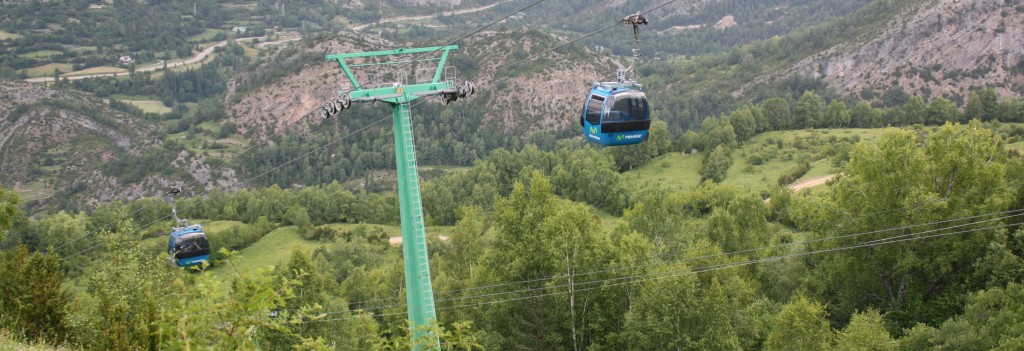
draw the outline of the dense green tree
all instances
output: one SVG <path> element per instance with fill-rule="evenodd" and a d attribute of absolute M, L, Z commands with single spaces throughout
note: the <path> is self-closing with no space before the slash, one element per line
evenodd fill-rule
<path fill-rule="evenodd" d="M 1000 103 L 1000 110 L 999 115 L 1001 121 L 1021 123 L 1024 122 L 1024 101 L 1008 99 Z"/>
<path fill-rule="evenodd" d="M 874 310 L 868 310 L 864 312 L 854 314 L 850 322 L 843 331 L 838 334 L 836 344 L 833 350 L 840 351 L 893 351 L 897 350 L 897 344 L 886 329 L 881 314 Z"/>
<path fill-rule="evenodd" d="M 744 296 L 749 290 L 741 288 L 743 282 L 732 278 L 724 285 L 716 278 L 711 278 L 708 283 L 703 283 L 693 274 L 684 274 L 688 271 L 685 266 L 677 264 L 663 268 L 669 272 L 676 272 L 664 278 L 650 281 L 643 284 L 636 298 L 635 307 L 629 312 L 626 325 L 630 350 L 647 350 L 660 349 L 741 350 L 741 343 L 733 315 L 745 309 L 739 304 L 752 301 L 749 296 Z"/>
<path fill-rule="evenodd" d="M 851 114 L 844 101 L 836 99 L 827 105 L 824 117 L 825 121 L 824 125 L 835 128 L 843 128 L 851 126 Z"/>
<path fill-rule="evenodd" d="M 1024 289 L 1020 284 L 1012 283 L 1003 288 L 994 288 L 971 294 L 962 314 L 945 321 L 938 328 L 920 324 L 909 330 L 899 341 L 900 350 L 925 350 L 950 349 L 970 351 L 979 350 L 1017 350 L 1024 346 L 1024 326 L 1019 321 L 1019 316 L 1024 313 Z"/>
<path fill-rule="evenodd" d="M 883 106 L 890 108 L 897 108 L 903 105 L 907 102 L 910 97 L 901 86 L 897 85 L 893 85 L 883 93 L 882 97 L 882 101 Z"/>
<path fill-rule="evenodd" d="M 733 127 L 727 118 L 710 117 L 704 120 L 701 125 L 701 150 L 707 152 L 712 150 L 721 145 L 730 148 L 736 145 L 737 136 Z"/>
<path fill-rule="evenodd" d="M 728 121 L 734 128 L 736 135 L 737 141 L 742 142 L 753 136 L 757 131 L 757 122 L 753 114 L 749 108 L 740 108 L 729 115 Z"/>
<path fill-rule="evenodd" d="M 188 285 L 180 279 L 173 279 L 157 291 L 162 298 L 155 307 L 161 318 L 149 324 L 151 336 L 160 343 L 149 347 L 155 349 L 188 349 L 201 345 L 213 345 L 225 349 L 258 349 L 261 343 L 270 343 L 279 347 L 282 340 L 291 342 L 284 348 L 297 348 L 301 345 L 310 350 L 325 350 L 323 338 L 305 337 L 292 330 L 302 328 L 316 317 L 315 308 L 285 309 L 289 300 L 296 298 L 295 288 L 303 283 L 296 280 L 274 275 L 268 270 L 263 269 L 251 274 L 242 275 L 234 272 L 232 281 L 226 282 L 204 274 L 194 278 L 194 282 Z M 347 323 L 337 329 L 345 330 L 342 335 L 367 332 L 359 318 L 346 311 L 335 311 L 335 319 L 344 319 Z M 227 265 L 233 265 L 228 254 Z M 165 269 L 160 274 L 172 273 Z"/>
<path fill-rule="evenodd" d="M 654 120 L 651 124 L 649 130 L 648 140 L 642 143 L 605 149 L 614 159 L 620 170 L 629 170 L 636 166 L 640 165 L 668 151 L 671 146 L 672 141 L 668 129 L 667 123 L 661 120 Z"/>
<path fill-rule="evenodd" d="M 949 122 L 956 122 L 960 120 L 959 116 L 959 112 L 954 104 L 941 96 L 932 100 L 926 111 L 925 123 L 929 125 L 940 125 Z"/>
<path fill-rule="evenodd" d="M 1001 240 L 992 240 L 984 256 L 975 263 L 977 270 L 974 281 L 983 282 L 986 287 L 1000 287 L 1010 283 L 1021 283 L 1024 278 L 1024 255 L 1019 248 L 1024 248 L 1024 227 L 1015 231 L 1006 233 Z"/>
<path fill-rule="evenodd" d="M 265 347 L 276 349 L 287 349 L 293 345 L 303 343 L 303 339 L 310 340 L 322 339 L 333 344 L 350 345 L 358 343 L 358 337 L 351 333 L 350 319 L 340 320 L 336 318 L 328 318 L 322 313 L 326 310 L 335 315 L 348 313 L 342 308 L 345 304 L 338 304 L 330 297 L 336 294 L 336 282 L 325 274 L 324 267 L 317 267 L 310 256 L 298 248 L 294 248 L 287 264 L 275 268 L 273 274 L 277 280 L 275 286 L 291 286 L 290 295 L 279 310 L 289 312 L 291 319 L 308 323 L 290 323 L 289 328 L 285 330 L 277 329 L 270 329 L 260 336 L 266 339 Z"/>
<path fill-rule="evenodd" d="M 744 107 L 749 110 L 754 117 L 756 125 L 755 133 L 761 133 L 772 130 L 772 125 L 762 107 L 758 105 L 751 104 Z"/>
<path fill-rule="evenodd" d="M 979 119 L 983 121 L 991 121 L 999 119 L 999 104 L 998 97 L 993 88 L 988 88 L 972 91 L 969 95 L 963 116 L 962 122 L 971 119 Z"/>
<path fill-rule="evenodd" d="M 725 179 L 727 172 L 732 163 L 732 159 L 728 148 L 724 145 L 719 145 L 710 152 L 706 154 L 699 173 L 700 173 L 702 180 L 708 180 L 720 183 Z"/>
<path fill-rule="evenodd" d="M 0 186 L 0 243 L 4 242 L 7 236 L 7 234 L 20 210 L 19 205 L 20 200 L 16 193 L 7 190 Z"/>
<path fill-rule="evenodd" d="M 782 308 L 778 315 L 770 333 L 767 338 L 764 349 L 768 351 L 781 350 L 828 350 L 833 336 L 828 323 L 824 306 L 803 296 L 799 296 Z"/>
<path fill-rule="evenodd" d="M 947 124 L 929 136 L 924 146 L 917 145 L 917 136 L 909 131 L 888 129 L 877 144 L 865 142 L 858 144 L 841 176 L 834 182 L 831 203 L 808 204 L 821 215 L 807 215 L 801 222 L 819 224 L 811 226 L 823 236 L 830 236 L 904 226 L 992 213 L 1004 210 L 1009 203 L 1010 194 L 1005 177 L 1005 153 L 997 136 L 975 122 L 967 126 L 959 127 Z M 834 296 L 829 305 L 837 316 L 851 315 L 854 311 L 872 307 L 884 312 L 896 326 L 906 327 L 918 322 L 938 323 L 960 308 L 953 297 L 964 294 L 973 261 L 983 256 L 993 235 L 990 230 L 966 236 L 955 236 L 885 245 L 869 250 L 852 250 L 827 256 L 819 278 L 808 280 L 826 296 Z M 905 237 L 919 230 L 906 233 L 878 233 L 874 238 L 879 239 L 885 236 Z M 839 218 L 823 214 L 834 213 L 830 208 L 842 209 L 846 214 Z M 839 240 L 847 244 L 862 242 L 864 238 Z M 996 224 L 988 222 L 976 224 L 975 230 Z M 958 267 L 950 270 L 935 270 L 934 267 Z"/>
<path fill-rule="evenodd" d="M 911 96 L 902 108 L 902 119 L 901 124 L 905 125 L 924 124 L 926 119 L 927 112 L 927 108 L 923 100 L 917 96 Z"/>
<path fill-rule="evenodd" d="M 738 242 L 734 248 L 748 249 L 750 248 L 768 246 L 770 238 L 768 231 L 768 210 L 764 202 L 759 195 L 751 193 L 743 195 L 739 195 L 730 200 L 726 209 L 735 220 L 735 225 L 738 230 L 737 236 Z"/>
<path fill-rule="evenodd" d="M 466 207 L 463 211 L 462 217 L 456 225 L 448 240 L 441 242 L 439 246 L 431 248 L 436 257 L 432 259 L 436 278 L 433 279 L 436 291 L 453 291 L 467 288 L 475 280 L 480 269 L 480 260 L 486 248 L 484 236 L 490 227 L 480 210 L 475 207 Z M 465 311 L 454 310 L 441 317 L 445 321 L 454 321 L 463 319 Z"/>
<path fill-rule="evenodd" d="M 137 241 L 132 240 L 134 228 L 129 222 L 118 225 L 118 231 L 98 233 L 102 245 L 103 265 L 87 277 L 87 294 L 80 295 L 75 303 L 78 307 L 74 318 L 78 321 L 74 327 L 80 343 L 86 348 L 93 349 L 125 350 L 156 349 L 161 341 L 156 329 L 167 306 L 181 298 L 179 288 L 182 282 L 174 283 L 174 272 L 167 269 L 166 264 L 144 254 L 139 250 Z"/>
<path fill-rule="evenodd" d="M 32 249 L 37 250 L 45 250 L 54 248 L 64 244 L 68 244 L 68 248 L 61 251 L 67 251 L 81 247 L 85 243 L 77 243 L 72 241 L 85 235 L 87 223 L 89 223 L 89 216 L 84 213 L 79 213 L 73 216 L 63 211 L 55 214 L 41 217 L 37 220 L 30 220 L 28 223 L 28 232 L 26 236 L 22 241 Z"/>
<path fill-rule="evenodd" d="M 65 282 L 63 271 L 60 266 L 60 260 L 55 254 L 30 253 L 27 247 L 23 245 L 5 252 L 0 252 L 0 297 L 0 329 L 6 329 L 17 333 L 31 340 L 40 340 L 52 342 L 62 342 L 74 339 L 71 330 L 67 310 L 71 296 L 61 285 Z"/>
<path fill-rule="evenodd" d="M 494 224 L 497 233 L 493 244 L 483 257 L 480 285 L 489 285 L 550 277 L 533 285 L 549 293 L 526 301 L 512 301 L 486 306 L 486 328 L 504 336 L 494 347 L 502 349 L 586 349 L 599 335 L 592 332 L 598 325 L 583 322 L 603 318 L 621 318 L 625 306 L 613 307 L 613 297 L 620 289 L 592 290 L 593 283 L 586 285 L 588 289 L 580 290 L 585 282 L 597 280 L 600 276 L 576 277 L 579 272 L 599 270 L 609 262 L 612 247 L 609 239 L 601 230 L 595 216 L 582 205 L 565 202 L 553 196 L 551 184 L 543 174 L 535 171 L 528 179 L 528 185 L 517 181 L 509 197 L 500 199 L 495 205 Z M 592 304 L 602 305 L 602 309 L 586 308 Z"/>
<path fill-rule="evenodd" d="M 771 125 L 770 130 L 785 130 L 793 128 L 793 119 L 790 104 L 785 99 L 779 98 L 772 98 L 763 102 L 761 106 L 767 119 Z"/>
<path fill-rule="evenodd" d="M 635 232 L 641 235 L 654 245 L 660 250 L 668 244 L 679 245 L 690 245 L 695 238 L 684 238 L 683 235 L 688 214 L 684 212 L 685 210 L 682 197 L 665 191 L 654 190 L 643 193 L 636 202 L 633 207 L 625 211 L 620 225 L 624 227 L 616 231 L 621 232 Z"/>
<path fill-rule="evenodd" d="M 854 107 L 851 113 L 851 126 L 858 128 L 872 128 L 881 126 L 885 126 L 881 119 L 882 112 L 874 108 L 864 101 L 859 101 Z"/>
<path fill-rule="evenodd" d="M 793 109 L 793 116 L 795 127 L 800 128 L 813 128 L 822 126 L 825 106 L 823 99 L 818 95 L 810 91 L 806 91 L 798 100 Z"/>

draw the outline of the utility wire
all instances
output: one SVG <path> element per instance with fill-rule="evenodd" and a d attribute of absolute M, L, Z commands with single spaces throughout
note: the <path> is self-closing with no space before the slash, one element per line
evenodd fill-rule
<path fill-rule="evenodd" d="M 422 57 L 427 56 L 440 50 L 444 47 L 454 44 L 480 32 L 514 15 L 529 9 L 546 0 L 538 0 L 524 7 L 509 13 L 481 27 L 450 41 L 446 44 L 440 46 L 436 49 L 416 55 L 416 57 Z M 398 64 L 395 68 L 380 75 L 381 76 L 385 76 L 396 72 L 400 69 L 407 66 L 413 62 L 418 60 L 409 60 L 405 62 Z"/>
<path fill-rule="evenodd" d="M 269 135 L 260 142 L 254 144 L 242 152 L 233 156 L 215 169 L 210 172 L 206 178 L 210 179 L 215 172 L 219 171 L 238 158 L 247 153 L 281 133 L 287 130 L 292 126 L 314 114 L 319 108 L 305 114 L 300 118 L 290 123 L 273 134 Z M 516 14 L 529 9 L 545 0 L 537 0 L 524 7 L 503 16 L 479 28 L 457 38 L 442 46 L 447 46 L 456 43 L 480 32 Z M 130 217 L 154 205 L 154 203 L 137 209 L 131 212 L 114 221 L 108 223 L 92 231 L 65 242 L 53 249 L 55 251 L 80 240 L 104 229 L 106 229 L 120 221 Z M 618 23 L 611 25 L 568 42 L 554 47 L 516 62 L 500 67 L 496 72 L 506 68 L 537 57 L 538 56 L 600 33 L 618 25 Z M 644 11 L 642 14 L 645 14 L 673 3 L 679 0 L 673 0 Z M 182 188 L 188 188 L 200 181 L 195 178 Z M 388 73 L 393 73 L 399 69 L 396 68 Z M 441 49 L 437 49 L 426 54 L 435 52 Z M 411 61 L 403 64 L 403 66 L 411 63 Z"/>
<path fill-rule="evenodd" d="M 438 310 L 444 310 L 479 306 L 497 303 L 537 298 L 565 294 L 571 292 L 580 292 L 666 278 L 697 274 L 767 262 L 800 257 L 824 253 L 829 253 L 867 247 L 872 247 L 895 243 L 950 236 L 1006 227 L 1023 224 L 1024 222 L 1009 224 L 992 227 L 968 229 L 962 231 L 917 237 L 912 237 L 880 243 L 864 243 L 840 247 L 770 257 L 730 263 L 725 263 L 692 269 L 688 268 L 663 272 L 637 275 L 629 277 L 634 279 L 624 281 L 620 278 L 606 279 L 612 284 L 574 289 L 570 291 L 560 291 L 514 298 L 438 308 Z"/>
<path fill-rule="evenodd" d="M 447 310 L 481 306 L 486 305 L 545 297 L 592 290 L 660 279 L 691 275 L 779 260 L 867 247 L 873 247 L 896 243 L 913 241 L 958 235 L 1003 228 L 1024 224 L 1024 222 L 1019 222 L 991 227 L 966 229 L 961 231 L 923 236 L 914 236 L 925 232 L 903 235 L 901 239 L 882 242 L 868 242 L 833 248 L 810 251 L 728 263 L 660 272 L 655 272 L 624 277 L 612 278 L 582 283 L 576 285 L 603 283 L 611 283 L 611 284 L 560 291 L 496 300 L 441 307 L 436 310 Z M 337 321 L 358 318 L 358 316 L 332 319 L 320 319 L 300 322 L 302 323 Z M 371 316 L 379 317 L 402 314 L 397 312 L 388 314 L 375 314 Z M 519 292 L 531 292 L 538 291 L 538 289 L 530 289 Z M 358 309 L 350 312 L 364 311 L 367 309 Z M 401 307 L 401 305 L 387 307 Z M 545 288 L 558 288 L 559 286 Z"/>
<path fill-rule="evenodd" d="M 210 172 L 207 178 L 210 178 L 215 172 L 219 171 L 238 158 L 247 153 L 281 133 L 287 130 L 292 126 L 316 113 L 320 109 L 318 108 L 311 111 L 265 138 L 261 142 L 253 144 L 252 146 L 240 153 L 232 157 L 215 169 Z M 448 46 L 465 39 L 482 31 L 516 14 L 526 10 L 544 1 L 545 0 L 537 0 L 524 7 L 503 16 L 475 30 L 463 35 L 456 39 L 442 46 Z M 53 252 L 104 229 L 105 229 L 150 207 L 156 204 L 149 204 L 133 211 L 112 222 L 106 224 L 95 230 L 86 233 L 78 237 L 63 243 L 55 248 Z M 194 179 L 181 188 L 189 188 L 200 180 Z M 388 73 L 393 73 L 399 69 L 396 68 Z M 80 251 L 71 256 L 79 254 L 85 251 Z M 438 51 L 438 49 L 427 53 L 428 54 Z M 284 165 L 280 165 L 272 170 L 282 167 Z M 284 163 L 286 164 L 293 162 L 294 160 Z M 410 64 L 410 62 L 402 65 L 403 66 Z"/>
<path fill-rule="evenodd" d="M 504 65 L 495 70 L 495 73 L 503 70 L 515 65 L 531 60 L 549 52 L 553 51 L 568 45 L 593 36 L 608 30 L 621 24 L 617 22 L 615 23 L 579 37 L 562 44 L 553 47 L 536 54 L 527 57 L 509 64 Z M 678 1 L 679 0 L 671 0 L 638 13 L 644 15 Z"/>
<path fill-rule="evenodd" d="M 441 302 L 460 300 L 484 298 L 535 291 L 544 290 L 552 288 L 583 286 L 610 281 L 624 280 L 636 276 L 628 276 L 626 277 L 613 278 L 575 283 L 567 283 L 559 285 L 530 288 L 519 291 L 490 293 L 490 294 L 473 295 L 461 297 L 437 300 Z M 923 234 L 938 232 L 961 227 L 978 224 L 993 220 L 988 220 L 964 225 L 959 225 L 913 233 L 900 235 L 887 238 L 882 241 L 873 240 L 862 243 L 858 245 L 880 245 L 886 243 L 904 241 L 899 239 L 917 236 Z M 753 249 L 729 253 L 708 255 L 688 258 L 671 262 L 666 262 L 647 266 L 665 266 L 679 263 L 687 261 L 691 261 L 709 259 L 718 257 L 729 256 L 747 251 L 755 251 L 761 249 Z M 555 277 L 551 280 L 560 280 L 573 278 L 572 274 L 567 276 Z M 651 275 L 659 274 L 662 272 L 653 272 L 646 275 Z M 993 227 L 987 227 L 985 228 L 978 228 L 978 230 L 989 229 Z M 1008 216 L 1000 219 L 1010 218 L 1015 216 Z"/>
<path fill-rule="evenodd" d="M 820 238 L 808 240 L 740 250 L 679 259 L 670 261 L 657 262 L 639 265 L 612 267 L 604 269 L 571 274 L 571 277 L 578 277 L 624 270 L 644 268 L 701 259 L 705 259 L 749 253 L 758 251 L 769 250 L 828 241 L 909 229 L 991 216 L 1007 215 L 1002 217 L 987 219 L 979 221 L 936 229 L 932 230 L 941 230 L 978 224 L 1015 217 L 1024 214 L 1024 209 L 996 212 L 910 225 Z M 566 276 L 557 276 L 553 277 L 545 277 L 481 286 L 435 292 L 435 296 L 438 296 L 517 285 L 543 282 L 568 277 Z M 382 299 L 354 302 L 349 305 L 362 305 L 373 303 L 402 300 L 399 298 Z M 699 250 L 715 249 L 718 245 L 687 249 L 685 253 Z"/>
<path fill-rule="evenodd" d="M 683 262 L 731 256 L 740 254 L 805 244 L 817 243 L 826 241 L 856 237 L 867 235 L 946 223 L 976 218 L 1011 214 L 1001 217 L 980 220 L 973 222 L 942 227 L 870 241 L 864 244 L 877 244 L 910 236 L 924 234 L 969 226 L 1016 217 L 1024 215 L 1024 209 L 996 212 L 958 218 L 884 229 L 822 238 L 798 242 L 754 248 L 736 251 L 684 258 L 677 260 L 622 267 L 613 267 L 601 270 L 570 274 L 571 275 L 548 277 L 477 287 L 444 291 L 435 293 L 439 295 L 479 290 L 521 284 L 559 280 L 629 269 L 636 269 L 670 265 Z M 510 291 L 463 296 L 436 300 L 438 302 L 453 301 L 476 298 L 490 297 L 552 288 L 552 286 L 544 286 Z M 360 310 L 377 310 L 404 306 L 404 304 L 393 304 L 380 306 L 356 308 Z M 348 304 L 350 305 L 401 300 L 396 298 L 354 302 Z M 574 286 L 590 284 L 592 282 L 574 283 Z"/>

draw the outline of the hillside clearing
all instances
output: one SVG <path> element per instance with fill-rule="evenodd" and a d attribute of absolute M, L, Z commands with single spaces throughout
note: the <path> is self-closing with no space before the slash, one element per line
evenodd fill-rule
<path fill-rule="evenodd" d="M 37 58 L 54 56 L 64 54 L 60 51 L 54 50 L 41 50 L 35 51 L 17 55 L 23 58 Z"/>
<path fill-rule="evenodd" d="M 140 108 L 145 112 L 158 113 L 162 114 L 171 112 L 173 108 L 165 106 L 162 101 L 150 100 L 122 100 L 122 101 L 133 105 Z"/>
<path fill-rule="evenodd" d="M 44 65 L 38 66 L 26 69 L 25 72 L 29 77 L 52 77 L 54 70 L 59 70 L 64 73 L 69 72 L 73 69 L 73 65 L 69 64 L 59 63 L 52 63 Z"/>
<path fill-rule="evenodd" d="M 831 156 L 827 153 L 826 149 L 838 143 L 855 143 L 861 141 L 873 142 L 879 140 L 883 129 L 825 129 L 766 132 L 753 137 L 733 149 L 731 155 L 733 162 L 721 184 L 731 185 L 741 190 L 755 192 L 768 190 L 777 187 L 779 177 L 804 162 L 808 162 L 810 169 L 793 183 L 798 184 L 813 179 L 830 175 L 837 172 Z M 703 160 L 703 152 L 689 155 L 675 152 L 660 156 L 634 169 L 624 173 L 625 178 L 643 188 L 655 188 L 676 191 L 690 190 L 700 184 L 700 171 Z"/>
<path fill-rule="evenodd" d="M 4 31 L 0 31 L 0 40 L 16 39 L 22 37 L 21 35 L 13 33 L 6 32 Z"/>
<path fill-rule="evenodd" d="M 330 242 L 317 242 L 304 240 L 299 234 L 298 226 L 287 226 L 272 231 L 263 236 L 260 240 L 248 247 L 239 251 L 231 258 L 232 262 L 228 264 L 221 264 L 210 268 L 207 272 L 215 277 L 226 278 L 230 270 L 242 276 L 253 274 L 259 270 L 275 266 L 288 260 L 292 251 L 296 248 L 300 249 L 307 253 L 311 253 L 316 248 L 326 246 Z"/>
<path fill-rule="evenodd" d="M 680 153 L 670 153 L 656 158 L 625 173 L 626 178 L 643 187 L 654 187 L 681 191 L 691 189 L 700 184 L 699 172 L 703 157 L 702 153 L 687 155 Z"/>

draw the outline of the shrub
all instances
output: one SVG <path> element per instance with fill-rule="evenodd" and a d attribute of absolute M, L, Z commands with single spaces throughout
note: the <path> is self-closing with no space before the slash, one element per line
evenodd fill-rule
<path fill-rule="evenodd" d="M 783 174 L 778 178 L 778 185 L 783 186 L 790 184 L 794 182 L 798 179 L 803 176 L 808 172 L 810 168 L 810 164 L 807 162 L 802 162 L 797 166 L 789 170 Z"/>
<path fill-rule="evenodd" d="M 302 237 L 307 240 L 326 241 L 332 241 L 341 235 L 338 231 L 330 227 L 326 226 L 318 226 L 302 231 Z"/>

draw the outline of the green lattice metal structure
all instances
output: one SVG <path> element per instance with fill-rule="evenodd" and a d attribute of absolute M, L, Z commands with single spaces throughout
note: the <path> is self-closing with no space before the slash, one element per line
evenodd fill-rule
<path fill-rule="evenodd" d="M 420 97 L 440 95 L 445 102 L 454 101 L 473 92 L 473 85 L 468 82 L 457 88 L 453 80 L 442 79 L 449 52 L 458 48 L 455 44 L 450 46 L 327 55 L 325 60 L 337 60 L 341 68 L 347 75 L 353 87 L 352 91 L 340 93 L 338 99 L 324 106 L 322 114 L 325 118 L 335 114 L 348 107 L 351 102 L 382 101 L 391 105 L 393 114 L 393 124 L 398 181 L 405 275 L 406 281 L 408 317 L 413 331 L 427 325 L 436 318 L 424 226 L 424 220 L 416 161 L 410 110 L 410 102 Z M 390 81 L 383 87 L 363 88 L 350 68 L 369 66 L 395 66 L 400 69 L 408 64 L 437 61 L 437 67 L 429 81 L 406 85 L 403 81 Z M 436 58 L 348 65 L 346 59 L 415 54 L 425 54 L 440 53 Z M 434 346 L 439 349 L 438 335 L 432 335 Z M 421 332 L 411 334 L 413 340 L 423 336 Z"/>

